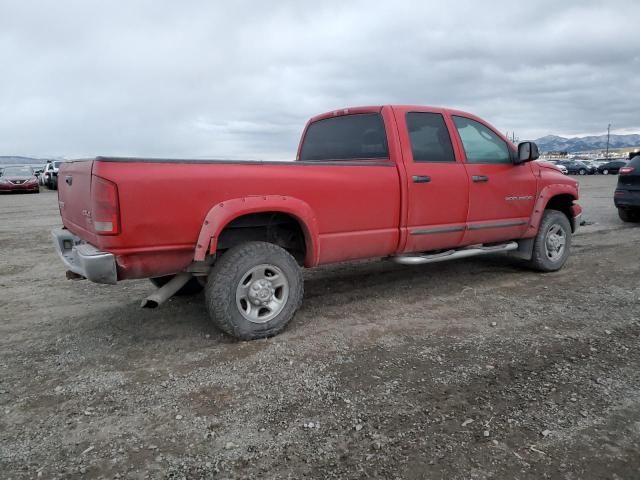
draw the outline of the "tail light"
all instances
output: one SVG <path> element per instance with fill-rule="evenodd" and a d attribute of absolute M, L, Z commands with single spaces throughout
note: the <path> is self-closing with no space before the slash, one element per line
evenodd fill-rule
<path fill-rule="evenodd" d="M 634 167 L 630 167 L 626 166 L 625 167 L 621 167 L 619 170 L 619 174 L 622 175 L 629 174 L 633 172 L 634 171 Z"/>
<path fill-rule="evenodd" d="M 95 232 L 101 235 L 116 235 L 120 233 L 120 216 L 118 196 L 118 191 L 115 183 L 93 175 L 91 188 L 92 206 L 92 215 Z"/>

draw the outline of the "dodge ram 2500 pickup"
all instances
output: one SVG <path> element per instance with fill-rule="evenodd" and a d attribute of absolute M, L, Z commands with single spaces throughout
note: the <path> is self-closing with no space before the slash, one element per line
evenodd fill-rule
<path fill-rule="evenodd" d="M 543 162 L 530 162 L 538 157 L 537 147 L 531 141 L 513 145 L 488 123 L 469 113 L 443 108 L 395 105 L 341 109 L 314 117 L 306 124 L 295 161 L 220 161 L 106 157 L 63 163 L 58 174 L 59 204 L 63 227 L 53 230 L 54 243 L 70 278 L 111 284 L 128 279 L 149 278 L 159 288 L 143 302 L 143 306 L 156 306 L 175 294 L 193 293 L 203 289 L 211 321 L 224 331 L 243 340 L 277 335 L 288 323 L 302 303 L 303 279 L 300 268 L 358 259 L 387 258 L 402 264 L 424 264 L 488 253 L 507 252 L 526 261 L 534 269 L 545 272 L 556 271 L 565 264 L 581 212 L 578 183 Z"/>

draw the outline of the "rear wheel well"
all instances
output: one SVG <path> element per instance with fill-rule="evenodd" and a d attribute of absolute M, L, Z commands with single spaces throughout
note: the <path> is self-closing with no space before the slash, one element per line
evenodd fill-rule
<path fill-rule="evenodd" d="M 572 229 L 572 231 L 576 231 L 576 225 L 574 225 L 574 221 L 572 212 L 571 208 L 573 204 L 574 200 L 573 196 L 569 194 L 562 194 L 554 196 L 550 199 L 545 208 L 559 211 L 563 213 L 568 219 Z"/>
<path fill-rule="evenodd" d="M 259 212 L 238 217 L 227 224 L 218 236 L 217 253 L 220 254 L 238 244 L 255 241 L 262 241 L 277 245 L 288 251 L 300 265 L 303 265 L 306 253 L 306 245 L 304 232 L 298 220 L 294 217 L 288 214 L 280 212 Z"/>

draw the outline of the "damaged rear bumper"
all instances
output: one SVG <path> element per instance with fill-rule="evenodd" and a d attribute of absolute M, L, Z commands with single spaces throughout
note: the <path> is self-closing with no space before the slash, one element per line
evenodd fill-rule
<path fill-rule="evenodd" d="M 92 245 L 86 243 L 66 229 L 58 228 L 52 230 L 52 235 L 56 251 L 68 270 L 95 283 L 112 284 L 117 284 L 117 273 L 115 256 L 110 253 L 101 251 Z"/>

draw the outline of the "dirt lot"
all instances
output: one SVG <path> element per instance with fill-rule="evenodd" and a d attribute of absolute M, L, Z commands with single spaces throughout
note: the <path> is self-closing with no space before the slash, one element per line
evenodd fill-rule
<path fill-rule="evenodd" d="M 151 290 L 147 281 L 126 282 L 113 287 L 66 280 L 49 238 L 49 229 L 59 223 L 55 194 L 0 196 L 0 476 L 4 478 L 387 478 L 471 479 L 495 478 L 640 479 L 640 228 L 621 224 L 610 199 L 616 177 L 596 176 L 582 179 L 586 220 L 596 221 L 574 237 L 573 256 L 561 272 L 543 275 L 524 270 L 506 257 L 489 257 L 409 268 L 379 261 L 306 272 L 306 301 L 286 332 L 272 339 L 241 344 L 217 332 L 208 321 L 202 297 L 176 298 L 158 310 L 140 310 L 138 301 Z"/>

